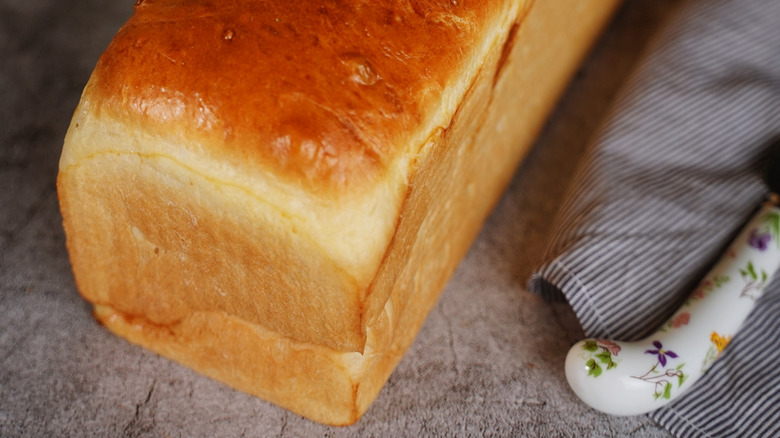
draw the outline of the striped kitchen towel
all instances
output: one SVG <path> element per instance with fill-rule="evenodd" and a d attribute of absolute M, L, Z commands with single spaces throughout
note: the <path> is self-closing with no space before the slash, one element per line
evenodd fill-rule
<path fill-rule="evenodd" d="M 591 146 L 556 221 L 543 265 L 532 276 L 529 289 L 549 298 L 565 297 L 579 318 L 587 336 L 635 340 L 651 333 L 677 308 L 768 193 L 761 176 L 770 154 L 769 146 L 780 138 L 780 0 L 689 0 L 681 4 L 661 30 L 619 96 L 608 120 Z M 681 398 L 650 415 L 677 436 L 780 437 L 780 276 L 776 276 L 756 305 L 754 311 L 714 367 Z"/>

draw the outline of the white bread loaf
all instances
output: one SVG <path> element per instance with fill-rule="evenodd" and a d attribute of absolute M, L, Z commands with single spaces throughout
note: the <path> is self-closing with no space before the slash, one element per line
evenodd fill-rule
<path fill-rule="evenodd" d="M 342 1 L 208 1 L 144 0 L 99 60 L 70 126 L 61 157 L 58 189 L 71 260 L 78 289 L 95 307 L 95 316 L 113 332 L 246 392 L 252 393 L 320 422 L 342 425 L 356 422 L 375 397 L 409 345 L 591 42 L 615 7 L 617 0 Z"/>

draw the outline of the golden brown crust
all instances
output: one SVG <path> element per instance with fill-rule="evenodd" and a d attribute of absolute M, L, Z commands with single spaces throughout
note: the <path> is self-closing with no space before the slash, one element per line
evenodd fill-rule
<path fill-rule="evenodd" d="M 412 157 L 402 206 L 388 219 L 393 225 L 383 258 L 363 263 L 371 276 L 366 283 L 356 282 L 322 250 L 322 244 L 335 245 L 333 240 L 316 241 L 300 231 L 277 204 L 268 207 L 253 186 L 242 186 L 226 176 L 219 160 L 243 158 L 253 166 L 267 165 L 261 143 L 249 143 L 233 155 L 210 149 L 220 142 L 197 141 L 224 134 L 217 125 L 197 126 L 200 95 L 179 96 L 157 109 L 160 93 L 131 108 L 131 89 L 88 90 L 67 138 L 58 184 L 67 241 L 79 290 L 96 305 L 96 317 L 118 334 L 242 390 L 260 396 L 317 421 L 332 424 L 351 424 L 364 413 L 414 338 L 426 316 L 524 154 L 583 53 L 618 0 L 561 0 L 539 3 L 517 27 L 505 22 L 495 36 L 489 38 L 485 55 L 471 69 L 464 92 L 445 125 L 424 133 L 425 144 Z M 179 146 L 198 148 L 219 157 L 206 165 L 168 151 Z M 301 171 L 300 179 L 313 183 L 332 174 Z M 283 179 L 295 176 L 291 166 L 304 166 L 303 160 L 280 169 Z M 342 175 L 350 178 L 365 171 L 360 163 Z M 163 138 L 137 133 L 145 128 L 164 133 Z M 389 148 L 382 159 L 390 160 L 402 150 Z M 180 130 L 178 144 L 167 137 L 171 130 Z M 224 297 L 219 292 L 220 284 L 231 286 Z M 333 224 L 343 216 L 319 218 Z M 186 102 L 189 106 L 180 115 L 174 110 Z M 124 78 L 143 84 L 127 70 Z M 381 159 L 371 172 L 383 172 Z M 362 230 L 360 237 L 374 238 L 370 231 Z M 96 114 L 95 104 L 110 114 Z M 146 114 L 128 109 L 147 108 Z M 194 121 L 179 120 L 188 114 Z"/>
<path fill-rule="evenodd" d="M 333 425 L 353 424 L 365 410 L 368 404 L 359 409 L 356 405 L 356 395 L 360 380 L 345 370 L 343 363 L 344 354 L 321 346 L 297 343 L 247 323 L 240 319 L 218 312 L 196 312 L 173 325 L 156 325 L 143 318 L 123 314 L 107 306 L 96 306 L 94 314 L 101 323 L 117 334 L 133 342 L 154 350 L 165 357 L 171 358 L 243 391 L 261 397 L 314 420 Z"/>
<path fill-rule="evenodd" d="M 173 325 L 194 312 L 221 311 L 298 341 L 326 345 L 342 351 L 362 351 L 365 341 L 361 318 L 360 290 L 352 278 L 330 260 L 309 240 L 286 227 L 283 222 L 272 220 L 248 207 L 250 201 L 238 189 L 216 185 L 167 158 L 107 153 L 84 159 L 59 175 L 60 197 L 74 270 L 81 291 L 90 302 L 111 306 L 123 314 L 138 315 L 157 325 Z"/>
<path fill-rule="evenodd" d="M 460 78 L 465 63 L 502 3 L 488 0 L 471 1 L 407 0 L 368 2 L 360 0 L 283 2 L 257 1 L 205 1 L 143 0 L 128 23 L 121 29 L 99 62 L 94 73 L 100 107 L 127 121 L 136 120 L 148 129 L 166 132 L 173 129 L 189 140 L 201 137 L 206 148 L 219 145 L 214 154 L 250 169 L 272 169 L 275 174 L 317 190 L 360 184 L 381 174 L 398 154 L 406 150 L 410 137 L 440 103 L 443 90 Z"/>

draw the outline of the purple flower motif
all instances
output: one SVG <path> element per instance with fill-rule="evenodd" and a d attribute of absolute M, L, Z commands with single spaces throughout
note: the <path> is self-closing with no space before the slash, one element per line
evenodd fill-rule
<path fill-rule="evenodd" d="M 767 249 L 768 245 L 771 240 L 771 234 L 767 233 L 759 233 L 758 230 L 753 230 L 750 235 L 748 239 L 748 245 L 761 251 L 765 251 Z"/>
<path fill-rule="evenodd" d="M 664 350 L 662 343 L 656 340 L 652 344 L 657 348 L 654 350 L 646 350 L 644 354 L 649 354 L 656 355 L 661 366 L 666 366 L 667 360 L 667 356 L 671 358 L 676 358 L 679 356 L 671 350 Z"/>

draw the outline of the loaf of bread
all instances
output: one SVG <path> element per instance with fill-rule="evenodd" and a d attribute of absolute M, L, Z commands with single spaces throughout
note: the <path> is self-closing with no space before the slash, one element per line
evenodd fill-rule
<path fill-rule="evenodd" d="M 617 0 L 503 0 L 275 1 L 138 0 L 135 12 L 101 57 L 85 89 L 66 136 L 57 182 L 72 268 L 81 294 L 94 305 L 96 318 L 113 332 L 239 389 L 271 401 L 314 420 L 338 426 L 353 423 L 364 413 L 409 345 L 594 37 L 616 5 Z"/>

